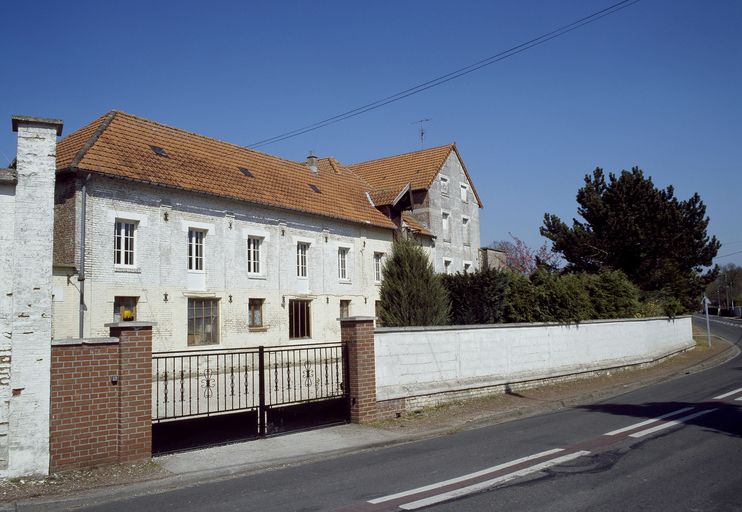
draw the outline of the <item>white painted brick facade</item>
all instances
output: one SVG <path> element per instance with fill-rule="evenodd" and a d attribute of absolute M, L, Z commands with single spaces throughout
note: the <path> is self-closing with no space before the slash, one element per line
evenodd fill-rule
<path fill-rule="evenodd" d="M 3 248 L 0 254 L 0 280 L 3 284 L 0 323 L 2 338 L 0 342 L 0 435 L 0 458 L 0 476 L 7 477 L 48 473 L 49 459 L 49 424 L 51 324 L 53 209 L 55 178 L 56 124 L 18 121 L 17 185 L 0 189 L 0 209 L 3 219 L 0 237 Z M 7 373 L 8 363 L 10 367 L 9 380 Z"/>
<path fill-rule="evenodd" d="M 187 348 L 187 296 L 211 297 L 220 299 L 220 347 L 234 347 L 296 343 L 288 337 L 288 301 L 293 298 L 311 300 L 311 341 L 339 341 L 339 300 L 351 300 L 350 315 L 374 315 L 379 286 L 374 281 L 373 257 L 375 252 L 389 254 L 393 231 L 299 213 L 95 176 L 88 183 L 86 242 L 86 296 L 85 337 L 107 336 L 106 323 L 112 321 L 114 296 L 138 296 L 137 319 L 158 322 L 153 333 L 155 350 L 177 350 Z M 54 289 L 64 289 L 64 300 L 55 303 L 55 338 L 77 337 L 77 281 L 57 272 Z M 135 269 L 119 269 L 113 264 L 115 218 L 132 220 L 137 223 Z M 188 289 L 187 238 L 189 226 L 206 230 L 204 287 L 200 290 Z M 247 272 L 247 235 L 264 236 L 261 252 L 264 275 L 250 278 Z M 249 332 L 247 324 L 249 298 L 263 298 L 265 332 Z M 301 279 L 296 276 L 296 245 L 298 241 L 310 242 L 308 278 Z M 338 279 L 338 247 L 349 247 L 348 281 Z"/>

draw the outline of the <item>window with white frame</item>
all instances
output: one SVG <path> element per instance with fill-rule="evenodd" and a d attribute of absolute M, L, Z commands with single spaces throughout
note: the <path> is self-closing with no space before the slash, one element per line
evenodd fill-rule
<path fill-rule="evenodd" d="M 440 182 L 441 192 L 444 196 L 449 194 L 449 181 L 447 177 L 443 176 L 440 177 Z"/>
<path fill-rule="evenodd" d="M 348 260 L 349 248 L 338 248 L 338 278 L 341 280 L 348 280 Z"/>
<path fill-rule="evenodd" d="M 135 244 L 136 222 L 132 221 L 117 219 L 115 223 L 114 240 L 114 262 L 116 266 L 134 267 L 135 263 Z"/>
<path fill-rule="evenodd" d="M 385 253 L 374 252 L 374 278 L 375 282 L 380 283 L 382 276 L 382 259 Z"/>
<path fill-rule="evenodd" d="M 460 193 L 461 201 L 464 202 L 468 202 L 468 185 L 464 184 L 460 184 Z"/>
<path fill-rule="evenodd" d="M 297 277 L 307 278 L 307 272 L 307 256 L 309 248 L 309 244 L 304 242 L 298 242 L 297 245 L 296 257 Z"/>
<path fill-rule="evenodd" d="M 464 217 L 462 218 L 463 244 L 469 246 L 470 244 L 470 219 Z"/>
<path fill-rule="evenodd" d="M 247 240 L 247 270 L 249 274 L 261 274 L 263 270 L 261 263 L 261 248 L 263 239 L 260 237 L 254 237 L 250 236 Z"/>
<path fill-rule="evenodd" d="M 451 260 L 447 259 L 445 259 L 443 260 L 444 266 L 444 273 L 447 274 L 451 274 L 452 272 Z"/>
<path fill-rule="evenodd" d="M 205 231 L 196 229 L 189 229 L 188 234 L 188 271 L 204 271 L 204 243 Z"/>
<path fill-rule="evenodd" d="M 450 241 L 450 226 L 449 228 L 450 220 L 450 214 L 446 212 L 442 212 L 442 233 L 444 241 Z"/>

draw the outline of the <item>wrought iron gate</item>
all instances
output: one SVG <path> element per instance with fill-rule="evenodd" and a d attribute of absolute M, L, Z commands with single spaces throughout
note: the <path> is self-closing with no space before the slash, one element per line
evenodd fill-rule
<path fill-rule="evenodd" d="M 349 421 L 348 379 L 345 347 L 339 343 L 326 343 L 239 349 L 211 349 L 153 353 L 153 451 L 160 452 L 269 435 L 294 430 Z"/>

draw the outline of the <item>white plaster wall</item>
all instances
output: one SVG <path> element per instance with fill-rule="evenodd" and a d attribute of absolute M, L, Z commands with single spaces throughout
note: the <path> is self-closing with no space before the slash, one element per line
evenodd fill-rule
<path fill-rule="evenodd" d="M 479 217 L 479 207 L 473 192 L 472 185 L 467 179 L 460 161 L 455 152 L 451 153 L 428 191 L 431 229 L 437 236 L 433 253 L 434 268 L 436 272 L 444 272 L 444 258 L 451 259 L 451 273 L 463 271 L 464 262 L 471 263 L 471 271 L 479 267 L 480 230 Z M 443 240 L 442 215 L 444 211 L 449 213 L 450 241 Z M 469 217 L 470 245 L 464 245 L 462 222 L 463 217 Z M 449 192 L 447 196 L 441 193 L 440 175 L 449 178 Z M 462 202 L 460 195 L 460 184 L 465 184 L 469 186 L 467 202 Z"/>
<path fill-rule="evenodd" d="M 393 231 L 316 216 L 104 178 L 96 176 L 88 183 L 86 251 L 86 302 L 85 337 L 108 336 L 104 323 L 112 321 L 114 296 L 139 296 L 137 319 L 158 322 L 153 331 L 154 350 L 187 349 L 187 296 L 220 298 L 220 347 L 233 347 L 297 343 L 288 337 L 288 301 L 293 298 L 312 299 L 312 341 L 339 341 L 339 300 L 351 300 L 350 315 L 373 315 L 379 287 L 373 281 L 373 252 L 390 253 Z M 115 217 L 138 221 L 136 240 L 136 269 L 116 270 L 113 260 L 113 234 Z M 204 290 L 188 290 L 187 226 L 206 228 Z M 255 277 L 247 275 L 247 238 L 250 233 L 265 237 L 262 247 L 264 275 Z M 55 317 L 55 338 L 78 337 L 75 306 L 67 305 Z M 263 298 L 266 332 L 249 332 L 247 324 L 248 298 Z M 296 277 L 296 241 L 310 241 L 307 280 Z M 348 266 L 350 280 L 338 280 L 337 253 L 339 246 L 350 247 Z"/>
<path fill-rule="evenodd" d="M 7 450 L 7 466 L 0 471 L 0 476 L 17 476 L 48 473 L 49 453 L 50 363 L 51 328 L 53 209 L 55 173 L 56 132 L 55 126 L 18 123 L 17 169 L 18 180 L 15 188 L 12 262 L 9 273 L 12 284 L 12 299 L 10 329 L 11 350 L 10 395 L 7 399 L 8 421 Z"/>
<path fill-rule="evenodd" d="M 648 319 L 584 322 L 577 325 L 513 325 L 477 326 L 436 329 L 415 328 L 397 329 L 388 328 L 376 329 L 375 340 L 377 399 L 384 400 L 548 378 L 648 362 L 694 346 L 690 316 L 673 319 Z"/>
<path fill-rule="evenodd" d="M 0 239 L 0 469 L 6 468 L 8 460 L 8 436 L 10 385 L 11 355 L 12 307 L 12 285 L 13 242 L 15 207 L 15 184 L 0 184 Z"/>

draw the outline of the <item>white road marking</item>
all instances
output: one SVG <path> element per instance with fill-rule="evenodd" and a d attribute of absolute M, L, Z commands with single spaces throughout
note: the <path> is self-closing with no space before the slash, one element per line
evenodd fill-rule
<path fill-rule="evenodd" d="M 442 493 L 437 495 L 404 504 L 399 507 L 404 510 L 414 510 L 453 499 L 470 494 L 486 490 L 496 485 L 533 473 L 537 472 L 543 469 L 563 463 L 589 454 L 589 451 L 579 451 L 559 457 L 504 475 L 485 481 L 461 488 Z"/>
<path fill-rule="evenodd" d="M 562 447 L 535 454 L 498 465 L 475 472 L 451 479 L 386 496 L 378 498 L 368 501 L 368 503 L 375 504 L 381 503 L 443 487 L 449 485 L 459 483 L 474 478 L 486 475 L 525 462 L 557 453 L 563 451 Z"/>
<path fill-rule="evenodd" d="M 631 434 L 630 433 L 630 437 L 638 438 L 679 424 L 709 413 L 714 411 L 717 409 L 707 409 L 676 419 L 678 420 L 669 421 L 651 428 L 647 429 Z"/>
<path fill-rule="evenodd" d="M 728 397 L 738 393 L 742 392 L 742 388 L 739 388 L 734 390 L 715 397 L 712 399 L 716 400 L 720 400 Z"/>
<path fill-rule="evenodd" d="M 693 407 L 686 407 L 657 417 L 621 428 L 604 434 L 605 435 L 611 436 L 626 432 L 655 422 L 669 417 L 684 413 L 688 411 L 693 410 Z"/>

